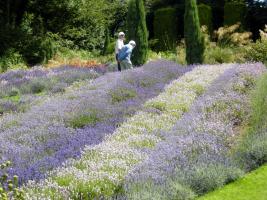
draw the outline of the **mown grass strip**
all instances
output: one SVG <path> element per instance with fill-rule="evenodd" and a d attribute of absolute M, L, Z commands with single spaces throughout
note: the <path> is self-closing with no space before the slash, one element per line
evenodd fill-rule
<path fill-rule="evenodd" d="M 254 171 L 247 175 L 243 178 L 224 187 L 220 189 L 210 193 L 202 197 L 198 198 L 198 200 L 266 200 L 267 198 L 267 165 L 264 166 Z"/>

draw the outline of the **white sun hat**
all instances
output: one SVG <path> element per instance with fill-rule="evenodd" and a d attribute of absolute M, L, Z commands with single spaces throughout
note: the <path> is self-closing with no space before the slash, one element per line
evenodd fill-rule
<path fill-rule="evenodd" d="M 136 46 L 136 45 L 135 41 L 132 40 L 128 43 L 134 47 Z"/>
<path fill-rule="evenodd" d="M 119 32 L 118 36 L 125 36 L 125 33 L 123 32 Z"/>

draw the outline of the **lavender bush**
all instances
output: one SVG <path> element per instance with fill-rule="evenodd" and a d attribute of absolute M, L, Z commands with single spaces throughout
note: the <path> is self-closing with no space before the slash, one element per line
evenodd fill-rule
<path fill-rule="evenodd" d="M 171 131 L 165 132 L 161 132 L 160 135 L 163 139 L 153 150 L 148 150 L 149 157 L 139 165 L 128 175 L 125 187 L 126 197 L 133 199 L 143 199 L 143 190 L 136 192 L 136 184 L 140 188 L 144 187 L 146 183 L 152 180 L 156 187 L 152 186 L 152 191 L 160 187 L 162 191 L 170 191 L 170 184 L 174 182 L 180 184 L 184 187 L 188 187 L 197 194 L 202 194 L 221 186 L 240 177 L 243 173 L 230 158 L 230 149 L 235 143 L 237 135 L 235 129 L 241 124 L 245 123 L 248 118 L 250 110 L 248 104 L 249 92 L 253 87 L 257 77 L 267 70 L 262 64 L 247 64 L 233 66 L 233 68 L 227 71 L 214 82 L 206 93 L 197 100 L 188 112 L 179 120 Z M 162 192 L 161 199 L 172 199 L 174 194 L 179 195 L 179 189 L 167 194 Z M 191 195 L 187 195 L 182 199 L 191 199 Z M 153 133 L 158 136 L 158 131 Z M 132 198 L 134 196 L 139 198 Z"/>
<path fill-rule="evenodd" d="M 88 79 L 94 79 L 98 77 L 104 73 L 104 69 L 100 68 L 91 69 L 87 68 L 81 68 L 73 67 L 64 66 L 57 68 L 53 69 L 35 68 L 28 70 L 22 70 L 10 71 L 6 73 L 0 75 L 0 116 L 8 112 L 15 111 L 19 112 L 24 111 L 36 101 L 39 101 L 45 98 L 43 94 L 48 94 L 48 95 L 60 92 L 64 92 L 66 88 L 76 81 L 80 81 Z"/>
<path fill-rule="evenodd" d="M 105 135 L 111 134 L 123 121 L 127 117 L 133 115 L 141 106 L 146 100 L 155 96 L 161 92 L 165 84 L 178 77 L 191 69 L 187 68 L 181 67 L 174 63 L 165 61 L 153 62 L 141 68 L 120 73 L 109 73 L 92 81 L 82 81 L 67 88 L 65 93 L 47 97 L 45 100 L 37 103 L 31 107 L 24 113 L 4 115 L 0 120 L 0 134 L 1 138 L 0 143 L 0 160 L 11 160 L 13 164 L 9 171 L 10 175 L 15 174 L 20 177 L 20 182 L 24 182 L 32 179 L 36 180 L 44 178 L 47 171 L 59 166 L 68 158 L 76 158 L 80 156 L 81 149 L 86 145 L 95 145 L 101 142 Z M 116 91 L 134 91 L 134 96 L 118 92 Z M 113 101 L 114 94 L 115 94 L 122 100 L 118 101 Z M 121 94 L 124 98 L 120 98 Z"/>
<path fill-rule="evenodd" d="M 38 197 L 44 197 L 47 199 L 83 199 L 106 198 L 110 197 L 119 191 L 126 175 L 132 170 L 134 166 L 147 158 L 148 154 L 144 149 L 153 147 L 163 139 L 159 135 L 151 134 L 163 130 L 170 130 L 178 119 L 186 112 L 197 97 L 203 93 L 216 78 L 226 70 L 236 66 L 230 65 L 223 65 L 219 66 L 201 66 L 186 74 L 165 87 L 165 91 L 158 96 L 146 102 L 144 108 L 131 117 L 120 126 L 113 134 L 106 137 L 105 141 L 95 146 L 87 146 L 84 150 L 81 159 L 67 161 L 64 167 L 59 168 L 50 173 L 48 178 L 38 183 L 34 182 L 27 183 L 26 194 L 31 199 Z M 140 84 L 147 87 L 152 84 L 151 83 Z M 153 73 L 162 73 L 156 69 Z M 119 102 L 110 101 L 115 105 Z M 129 84 L 133 81 L 128 79 Z M 135 88 L 129 87 L 130 91 Z M 192 193 L 185 190 L 185 193 Z"/>

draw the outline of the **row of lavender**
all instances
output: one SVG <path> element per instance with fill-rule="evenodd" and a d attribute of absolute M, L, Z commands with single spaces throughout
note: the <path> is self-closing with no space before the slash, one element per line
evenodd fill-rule
<path fill-rule="evenodd" d="M 65 165 L 51 172 L 48 178 L 39 182 L 29 182 L 26 188 L 27 199 L 81 199 L 110 198 L 120 191 L 122 185 L 127 175 L 134 170 L 136 166 L 148 159 L 152 150 L 165 139 L 160 132 L 171 130 L 177 121 L 188 111 L 195 100 L 204 93 L 211 83 L 227 70 L 236 67 L 235 65 L 222 65 L 220 66 L 203 66 L 197 67 L 180 78 L 174 81 L 164 89 L 166 90 L 158 96 L 150 100 L 145 103 L 144 109 L 131 117 L 118 128 L 115 130 L 114 134 L 107 136 L 103 142 L 95 146 L 87 146 L 84 150 L 81 158 L 67 161 Z"/>
<path fill-rule="evenodd" d="M 242 124 L 246 124 L 250 113 L 249 100 L 250 92 L 254 85 L 256 79 L 264 72 L 266 72 L 265 67 L 261 64 L 253 64 L 249 65 L 237 65 L 232 69 L 225 72 L 220 78 L 216 80 L 205 94 L 196 101 L 188 113 L 187 113 L 179 120 L 171 131 L 161 132 L 161 137 L 164 138 L 154 149 L 150 150 L 148 158 L 134 169 L 128 176 L 124 186 L 126 199 L 158 199 L 162 200 L 166 199 L 179 199 L 183 200 L 192 199 L 207 192 L 215 189 L 242 176 L 244 172 L 241 166 L 237 164 L 232 151 L 238 140 L 238 127 Z M 155 131 L 153 135 L 159 135 Z"/>
<path fill-rule="evenodd" d="M 19 176 L 22 183 L 28 180 L 36 180 L 44 178 L 47 171 L 59 166 L 68 158 L 76 158 L 80 156 L 80 151 L 86 145 L 94 145 L 99 143 L 103 140 L 104 136 L 112 133 L 119 124 L 123 122 L 124 118 L 133 115 L 142 105 L 146 100 L 155 96 L 161 92 L 165 84 L 192 69 L 179 66 L 177 64 L 165 61 L 157 61 L 137 69 L 120 73 L 110 73 L 100 77 L 92 81 L 84 81 L 67 88 L 65 93 L 47 97 L 45 100 L 33 106 L 23 113 L 10 113 L 0 118 L 0 162 L 7 160 L 11 161 L 13 165 L 9 172 L 10 175 L 15 174 Z"/>
<path fill-rule="evenodd" d="M 57 68 L 51 69 L 47 69 L 38 67 L 28 70 L 18 70 L 10 71 L 6 73 L 0 74 L 0 115 L 11 112 L 19 112 L 27 110 L 30 105 L 45 98 L 45 94 L 52 94 L 64 92 L 66 88 L 75 82 L 84 80 L 89 79 L 94 79 L 106 72 L 103 68 L 94 68 L 96 69 L 62 66 Z"/>

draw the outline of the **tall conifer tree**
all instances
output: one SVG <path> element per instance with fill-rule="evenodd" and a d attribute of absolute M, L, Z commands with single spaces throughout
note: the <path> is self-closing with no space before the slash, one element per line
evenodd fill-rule
<path fill-rule="evenodd" d="M 203 62 L 204 56 L 204 52 L 205 48 L 204 39 L 203 35 L 201 33 L 197 7 L 196 0 L 186 0 L 185 3 L 185 17 L 184 15 L 185 21 L 184 26 L 184 31 L 186 47 L 186 59 L 188 64 L 194 64 L 198 63 L 199 64 Z"/>
<path fill-rule="evenodd" d="M 127 22 L 127 28 L 128 32 L 127 37 L 129 40 L 133 40 L 136 42 L 136 46 L 133 52 L 132 59 L 133 64 L 139 66 L 143 64 L 147 61 L 148 53 L 148 33 L 146 25 L 146 17 L 144 4 L 143 0 L 130 0 L 129 3 L 128 7 Z"/>

